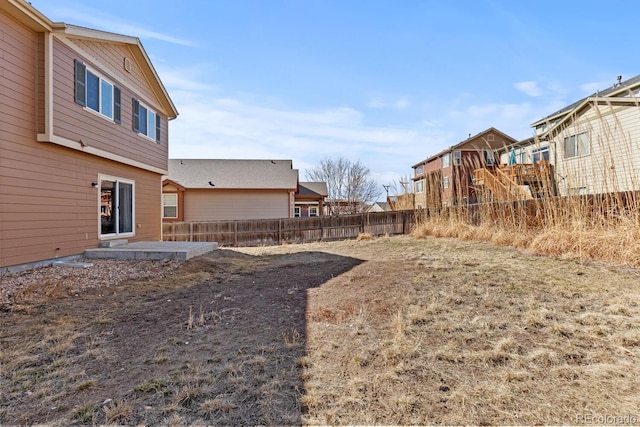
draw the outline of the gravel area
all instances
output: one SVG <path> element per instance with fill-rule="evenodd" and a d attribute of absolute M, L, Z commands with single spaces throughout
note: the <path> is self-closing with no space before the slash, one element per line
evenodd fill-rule
<path fill-rule="evenodd" d="M 41 299 L 67 295 L 74 295 L 91 288 L 112 287 L 132 279 L 141 280 L 150 280 L 165 277 L 175 271 L 183 262 L 175 260 L 150 261 L 94 260 L 86 260 L 91 266 L 86 268 L 66 267 L 53 265 L 44 267 L 40 267 L 16 273 L 8 273 L 0 276 L 0 304 L 4 305 L 36 302 Z"/>

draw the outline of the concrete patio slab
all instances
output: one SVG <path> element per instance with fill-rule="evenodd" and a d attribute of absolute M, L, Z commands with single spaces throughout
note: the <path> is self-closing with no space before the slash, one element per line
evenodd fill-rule
<path fill-rule="evenodd" d="M 135 260 L 156 260 L 169 259 L 186 260 L 216 250 L 219 245 L 215 242 L 157 242 L 150 241 L 146 242 L 136 242 L 110 247 L 91 249 L 85 250 L 84 257 L 90 259 L 112 259 Z"/>

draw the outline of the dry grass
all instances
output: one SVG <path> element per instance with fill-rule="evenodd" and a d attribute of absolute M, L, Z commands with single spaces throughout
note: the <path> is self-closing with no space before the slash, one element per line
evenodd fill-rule
<path fill-rule="evenodd" d="M 632 268 L 535 256 L 528 252 L 485 243 L 408 237 L 241 249 L 194 260 L 188 268 L 161 282 L 120 286 L 114 294 L 56 299 L 54 303 L 1 312 L 0 392 L 0 424 L 235 425 L 272 425 L 579 424 L 579 414 L 633 414 L 640 404 L 640 273 Z"/>
<path fill-rule="evenodd" d="M 640 333 L 640 300 L 639 273 L 635 270 L 533 256 L 517 250 L 503 249 L 487 244 L 435 239 L 391 239 L 385 244 L 375 241 L 368 244 L 386 248 L 389 254 L 357 267 L 349 275 L 334 279 L 320 289 L 310 290 L 307 381 L 303 402 L 307 410 L 307 424 L 390 424 L 394 425 L 473 424 L 485 425 L 578 424 L 580 414 L 634 414 L 640 400 L 634 390 L 640 386 Z M 360 307 L 346 316 L 333 315 L 346 305 Z M 360 275 L 365 270 L 377 280 L 368 280 Z M 352 253 L 359 256 L 357 245 Z"/>

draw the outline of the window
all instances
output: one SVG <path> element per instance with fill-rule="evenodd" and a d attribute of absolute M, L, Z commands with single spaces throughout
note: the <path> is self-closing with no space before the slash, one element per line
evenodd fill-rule
<path fill-rule="evenodd" d="M 160 142 L 160 115 L 156 113 L 144 105 L 138 100 L 134 98 L 133 101 L 133 127 L 134 131 L 158 142 Z"/>
<path fill-rule="evenodd" d="M 494 154 L 492 151 L 486 150 L 482 153 L 484 153 L 484 156 L 485 166 L 493 166 L 495 163 L 495 159 Z"/>
<path fill-rule="evenodd" d="M 532 152 L 532 161 L 534 164 L 539 162 L 542 161 L 549 161 L 549 150 L 548 146 L 543 148 L 535 149 Z"/>
<path fill-rule="evenodd" d="M 178 218 L 178 194 L 163 194 L 163 218 Z"/>
<path fill-rule="evenodd" d="M 102 115 L 107 118 L 112 120 L 117 123 L 121 123 L 121 90 L 92 70 L 88 69 L 86 65 L 75 59 L 75 102 Z"/>
<path fill-rule="evenodd" d="M 300 217 L 301 215 L 301 208 L 299 207 L 294 207 L 294 217 Z"/>
<path fill-rule="evenodd" d="M 420 175 L 424 173 L 424 165 L 420 165 L 415 168 L 415 176 L 416 176 Z"/>
<path fill-rule="evenodd" d="M 587 134 L 588 133 L 585 132 L 565 138 L 564 137 L 564 142 L 565 158 L 570 158 L 588 155 L 590 152 L 590 148 L 589 139 Z"/>
<path fill-rule="evenodd" d="M 447 176 L 446 175 L 443 179 L 443 188 L 449 188 L 449 177 Z"/>
<path fill-rule="evenodd" d="M 309 207 L 309 216 L 312 217 L 317 217 L 318 215 L 318 207 L 313 206 L 315 207 Z"/>
<path fill-rule="evenodd" d="M 111 178 L 100 178 L 100 200 L 101 236 L 116 236 L 126 234 L 133 235 L 134 214 L 134 183 Z"/>
<path fill-rule="evenodd" d="M 461 165 L 461 151 L 454 151 L 453 154 L 453 164 L 456 165 Z"/>
<path fill-rule="evenodd" d="M 442 168 L 445 168 L 450 166 L 450 154 L 448 153 L 442 157 Z"/>
<path fill-rule="evenodd" d="M 415 182 L 415 192 L 418 193 L 422 193 L 424 190 L 424 181 L 422 180 Z"/>
<path fill-rule="evenodd" d="M 417 204 L 417 209 L 423 209 L 423 205 L 420 203 Z"/>

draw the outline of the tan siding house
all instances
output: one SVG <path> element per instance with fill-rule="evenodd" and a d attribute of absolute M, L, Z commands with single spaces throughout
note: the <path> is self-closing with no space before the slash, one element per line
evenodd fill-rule
<path fill-rule="evenodd" d="M 558 193 L 560 196 L 630 191 L 639 191 L 640 184 L 640 75 L 623 82 L 619 76 L 618 82 L 611 87 L 583 99 L 533 124 L 541 142 L 549 146 L 550 158 L 555 170 L 555 176 Z"/>
<path fill-rule="evenodd" d="M 169 159 L 169 174 L 163 180 L 163 209 L 165 222 L 178 221 L 190 221 L 197 222 L 219 220 L 266 219 L 293 217 L 295 194 L 298 188 L 298 169 L 293 169 L 291 160 L 235 160 L 213 159 Z"/>
<path fill-rule="evenodd" d="M 23 0 L 3 0 L 0 4 L 0 150 L 0 269 L 18 265 L 80 254 L 104 240 L 124 238 L 130 240 L 161 240 L 161 176 L 167 172 L 168 120 L 176 118 L 177 112 L 138 39 L 130 37 L 52 22 Z M 151 118 L 157 126 L 142 127 L 139 118 L 144 109 L 147 124 Z M 139 121 L 134 127 L 134 105 Z"/>

